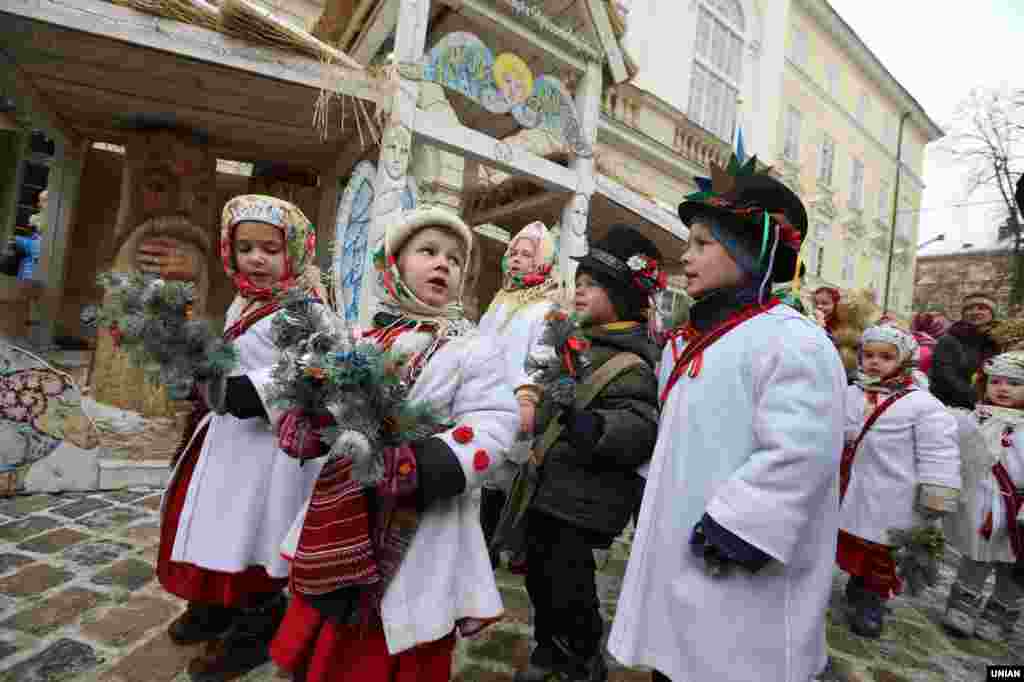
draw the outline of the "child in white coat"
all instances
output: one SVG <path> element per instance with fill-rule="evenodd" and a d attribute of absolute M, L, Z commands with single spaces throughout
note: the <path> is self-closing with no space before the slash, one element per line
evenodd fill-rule
<path fill-rule="evenodd" d="M 607 648 L 624 665 L 653 667 L 655 681 L 688 682 L 809 681 L 826 667 L 825 612 L 830 594 L 838 516 L 836 481 L 842 441 L 842 401 L 845 377 L 838 355 L 822 327 L 768 295 L 771 282 L 792 281 L 808 217 L 799 197 L 771 176 L 754 173 L 756 158 L 743 167 L 712 168 L 712 180 L 698 178 L 699 193 L 688 196 L 678 212 L 690 229 L 690 244 L 682 259 L 689 293 L 695 300 L 688 322 L 663 351 L 659 392 L 662 405 L 660 428 L 648 475 L 636 534 Z"/>
<path fill-rule="evenodd" d="M 227 312 L 224 336 L 237 348 L 241 367 L 218 388 L 204 386 L 181 453 L 164 496 L 157 576 L 164 589 L 188 602 L 188 609 L 169 626 L 169 636 L 178 644 L 210 642 L 203 654 L 188 663 L 192 679 L 207 682 L 232 678 L 267 661 L 267 646 L 284 612 L 283 589 L 287 583 L 288 565 L 279 555 L 278 548 L 312 488 L 319 468 L 314 465 L 303 467 L 280 451 L 273 429 L 279 413 L 266 403 L 271 368 L 281 356 L 269 334 L 284 291 L 303 284 L 314 298 L 320 277 L 314 267 L 315 235 L 311 224 L 296 206 L 269 196 L 246 195 L 233 198 L 224 206 L 220 250 L 226 272 L 236 285 L 237 297 Z"/>
<path fill-rule="evenodd" d="M 293 600 L 270 650 L 274 661 L 301 682 L 390 682 L 407 679 L 422 682 L 448 682 L 457 632 L 466 637 L 502 616 L 502 606 L 479 520 L 479 489 L 512 444 L 519 424 L 519 411 L 504 369 L 507 361 L 501 348 L 479 334 L 462 313 L 462 290 L 473 237 L 468 227 L 455 215 L 441 209 L 415 209 L 388 227 L 374 257 L 379 308 L 363 338 L 404 356 L 403 376 L 411 385 L 410 402 L 432 401 L 446 425 L 439 434 L 383 451 L 386 485 L 363 489 L 347 477 L 345 458 L 327 461 L 306 510 L 299 515 L 281 551 L 292 563 Z M 351 514 L 353 497 L 370 497 L 371 530 L 370 543 L 379 578 L 369 585 L 347 583 L 352 562 L 366 558 L 362 547 L 344 541 L 349 535 L 347 524 L 367 521 Z M 295 456 L 316 458 L 320 450 L 303 446 L 289 449 Z M 293 429 L 306 440 L 318 439 L 316 425 Z"/>
<path fill-rule="evenodd" d="M 913 382 L 913 359 L 918 346 L 912 335 L 892 325 L 868 327 L 861 337 L 860 365 L 855 383 L 847 388 L 845 437 L 847 444 L 841 466 L 841 517 L 836 562 L 851 576 L 845 591 L 851 611 L 849 625 L 854 632 L 864 637 L 879 638 L 884 626 L 884 602 L 902 590 L 902 581 L 897 574 L 889 530 L 910 530 L 954 509 L 961 484 L 955 420 L 938 400 Z"/>
<path fill-rule="evenodd" d="M 503 466 L 494 470 L 492 480 L 483 488 L 481 518 L 486 540 L 490 543 L 517 469 L 524 459 L 514 454 L 528 455 L 533 438 L 536 409 L 541 397 L 540 389 L 526 374 L 526 358 L 544 354 L 540 341 L 544 330 L 546 314 L 554 307 L 558 286 L 555 270 L 556 248 L 550 232 L 543 223 L 536 221 L 527 225 L 510 241 L 502 260 L 502 287 L 479 322 L 480 333 L 489 336 L 503 347 L 509 365 L 508 372 L 520 411 L 520 443 L 509 452 L 510 458 Z M 492 556 L 492 563 L 497 563 L 497 553 Z"/>
<path fill-rule="evenodd" d="M 962 467 L 964 488 L 956 514 L 947 517 L 946 528 L 952 543 L 961 554 L 960 565 L 947 602 L 944 624 L 955 633 L 991 641 L 1007 640 L 1020 617 L 1024 592 L 1013 578 L 1014 566 L 1024 551 L 1024 537 L 1017 521 L 1024 490 L 1024 441 L 1018 432 L 1024 425 L 1024 351 L 1012 351 L 995 357 L 985 363 L 978 388 L 981 399 L 973 411 L 953 410 L 959 424 Z M 995 588 L 982 607 L 985 582 L 995 572 Z"/>

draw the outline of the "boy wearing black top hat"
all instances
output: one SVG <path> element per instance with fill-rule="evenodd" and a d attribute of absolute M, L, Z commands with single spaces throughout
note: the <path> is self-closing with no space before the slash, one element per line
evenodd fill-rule
<path fill-rule="evenodd" d="M 809 681 L 826 667 L 825 614 L 830 592 L 838 526 L 837 476 L 842 447 L 845 376 L 837 353 L 822 328 L 771 296 L 771 283 L 792 280 L 808 218 L 798 197 L 772 177 L 755 172 L 756 158 L 742 166 L 734 159 L 727 168 L 712 166 L 713 179 L 697 178 L 699 190 L 680 206 L 680 217 L 690 228 L 690 244 L 683 259 L 688 294 L 695 299 L 688 324 L 672 335 L 662 355 L 659 386 L 661 422 L 627 570 L 608 645 L 610 653 L 627 666 L 652 667 L 655 681 L 694 682 Z"/>
<path fill-rule="evenodd" d="M 624 366 L 584 409 L 570 409 L 561 415 L 562 433 L 544 455 L 539 482 L 527 516 L 527 589 L 535 611 L 534 632 L 537 645 L 531 656 L 529 668 L 516 674 L 516 682 L 562 681 L 603 682 L 608 676 L 600 645 L 604 629 L 595 582 L 594 548 L 608 548 L 625 527 L 643 495 L 643 480 L 636 470 L 650 458 L 657 432 L 657 382 L 654 371 L 658 351 L 649 338 L 645 322 L 651 295 L 665 283 L 656 265 L 660 255 L 656 247 L 632 227 L 621 225 L 611 228 L 606 239 L 592 245 L 587 255 L 579 259 L 574 305 L 591 345 L 592 370 L 595 376 L 606 363 L 626 352 L 635 356 L 627 367 L 619 357 L 614 367 Z"/>

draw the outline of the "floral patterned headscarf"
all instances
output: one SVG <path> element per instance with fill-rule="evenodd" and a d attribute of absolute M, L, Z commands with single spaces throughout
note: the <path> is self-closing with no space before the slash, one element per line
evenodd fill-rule
<path fill-rule="evenodd" d="M 373 254 L 373 263 L 376 273 L 378 306 L 384 312 L 403 319 L 436 324 L 445 329 L 473 324 L 464 318 L 462 302 L 463 290 L 468 274 L 472 244 L 472 233 L 462 220 L 454 214 L 439 208 L 425 208 L 410 210 L 398 221 L 389 226 Z M 451 230 L 466 244 L 466 263 L 463 269 L 456 300 L 442 307 L 432 306 L 420 300 L 404 281 L 398 265 L 398 255 L 405 244 L 416 232 L 429 227 L 434 227 Z"/>
<path fill-rule="evenodd" d="M 507 325 L 515 311 L 538 300 L 551 297 L 559 285 L 555 270 L 557 259 L 557 249 L 555 241 L 547 227 L 541 221 L 535 221 L 522 228 L 509 243 L 501 262 L 503 281 L 502 289 L 495 296 L 488 309 L 488 313 L 502 305 L 511 306 L 513 310 L 506 320 Z M 533 269 L 528 273 L 514 275 L 508 272 L 509 252 L 522 239 L 530 241 L 534 247 Z"/>
<path fill-rule="evenodd" d="M 915 383 L 914 365 L 919 349 L 919 345 L 911 333 L 891 324 L 880 324 L 867 328 L 862 335 L 860 344 L 861 348 L 868 343 L 884 343 L 893 345 L 897 350 L 901 362 L 895 375 L 890 377 L 877 377 L 865 374 L 862 369 L 858 369 L 856 384 L 866 391 L 886 393 L 908 387 Z"/>
<path fill-rule="evenodd" d="M 320 299 L 325 300 L 320 283 L 319 271 L 315 264 L 316 237 L 314 227 L 298 207 L 290 203 L 274 197 L 262 195 L 240 195 L 227 202 L 222 213 L 222 227 L 220 241 L 220 253 L 225 272 L 232 280 L 240 296 L 245 299 L 268 301 L 276 299 L 295 286 L 303 286 Z M 235 229 L 240 222 L 258 222 L 277 227 L 285 238 L 285 272 L 282 279 L 270 287 L 258 287 L 244 274 L 239 271 L 235 262 L 234 243 Z"/>
<path fill-rule="evenodd" d="M 503 278 L 503 290 L 509 291 L 538 286 L 553 281 L 552 273 L 555 265 L 556 253 L 555 243 L 547 227 L 541 221 L 535 221 L 525 226 L 509 243 L 501 263 Z M 526 240 L 532 243 L 534 250 L 533 270 L 524 274 L 510 274 L 509 269 L 509 253 L 520 240 Z"/>

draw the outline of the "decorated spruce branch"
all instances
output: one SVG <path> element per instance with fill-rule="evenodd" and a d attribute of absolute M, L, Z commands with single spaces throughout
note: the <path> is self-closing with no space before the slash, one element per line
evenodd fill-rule
<path fill-rule="evenodd" d="M 148 380 L 165 386 L 171 400 L 183 400 L 189 397 L 196 381 L 217 381 L 229 375 L 238 364 L 237 350 L 216 331 L 207 320 L 193 319 L 194 288 L 192 283 L 164 280 L 150 274 L 109 272 L 98 275 L 98 282 L 108 293 L 98 313 L 98 325 L 108 328 L 116 346 L 125 350 L 133 364 L 143 369 Z"/>
<path fill-rule="evenodd" d="M 283 409 L 299 408 L 311 414 L 328 410 L 337 423 L 321 435 L 332 457 L 350 457 L 353 463 L 352 477 L 367 486 L 376 483 L 384 474 L 381 449 L 428 437 L 446 427 L 433 404 L 411 402 L 408 397 L 410 386 L 403 374 L 405 356 L 381 350 L 377 345 L 359 340 L 353 330 L 325 307 L 310 300 L 302 293 L 289 294 L 272 323 L 272 340 L 282 353 L 282 358 L 273 368 L 270 404 Z"/>
<path fill-rule="evenodd" d="M 555 307 L 546 315 L 544 328 L 540 340 L 540 345 L 546 352 L 529 354 L 525 369 L 532 382 L 542 390 L 542 401 L 549 404 L 551 408 L 538 412 L 550 418 L 556 416 L 575 402 L 578 383 L 584 381 L 592 368 L 589 355 L 590 343 L 584 336 L 577 316 L 559 307 Z M 543 431 L 548 425 L 536 424 L 536 432 Z"/>

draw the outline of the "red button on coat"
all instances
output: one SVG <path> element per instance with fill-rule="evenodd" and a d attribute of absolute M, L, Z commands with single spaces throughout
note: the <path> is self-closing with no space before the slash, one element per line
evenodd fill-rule
<path fill-rule="evenodd" d="M 483 471 L 489 466 L 490 460 L 488 453 L 482 449 L 475 452 L 473 463 L 475 470 L 479 471 Z"/>
<path fill-rule="evenodd" d="M 473 439 L 474 435 L 473 428 L 463 425 L 458 427 L 453 431 L 452 436 L 455 441 L 460 444 L 467 444 Z"/>

